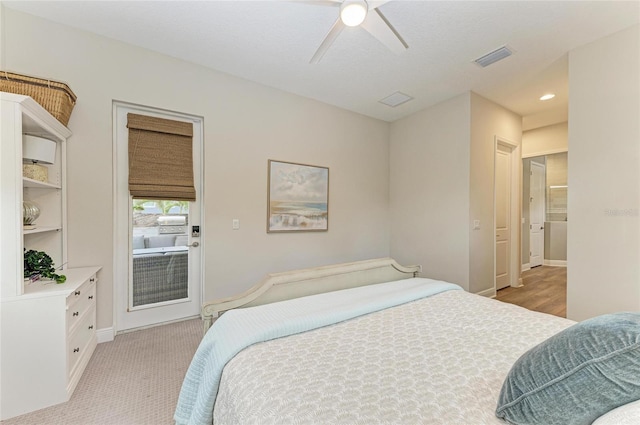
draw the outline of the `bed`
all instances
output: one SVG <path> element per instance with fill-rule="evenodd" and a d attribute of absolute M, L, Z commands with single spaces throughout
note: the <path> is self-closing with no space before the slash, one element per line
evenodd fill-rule
<path fill-rule="evenodd" d="M 206 333 L 185 377 L 175 416 L 176 424 L 497 424 L 586 424 L 598 419 L 598 425 L 620 424 L 621 418 L 640 419 L 640 346 L 640 317 L 628 316 L 614 318 L 627 324 L 624 335 L 612 342 L 592 344 L 589 338 L 611 323 L 597 323 L 587 330 L 571 321 L 467 293 L 456 285 L 418 277 L 420 267 L 405 267 L 387 258 L 268 275 L 263 281 L 241 295 L 206 304 L 202 311 Z M 591 387 L 593 359 L 575 359 L 575 352 L 593 351 L 597 345 L 595 356 L 613 364 L 597 364 L 598 373 L 607 375 L 605 386 Z M 563 371 L 567 364 L 580 360 L 581 364 Z M 570 350 L 558 350 L 570 340 Z M 616 422 L 607 421 L 610 410 Z"/>

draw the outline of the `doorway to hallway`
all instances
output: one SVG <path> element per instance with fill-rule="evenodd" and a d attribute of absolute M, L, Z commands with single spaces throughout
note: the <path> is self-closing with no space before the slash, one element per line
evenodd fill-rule
<path fill-rule="evenodd" d="M 507 287 L 498 291 L 496 297 L 497 300 L 517 305 L 532 310 L 566 318 L 566 305 L 567 293 L 566 289 L 567 279 L 567 267 L 555 267 L 543 265 L 522 273 L 523 287 Z"/>

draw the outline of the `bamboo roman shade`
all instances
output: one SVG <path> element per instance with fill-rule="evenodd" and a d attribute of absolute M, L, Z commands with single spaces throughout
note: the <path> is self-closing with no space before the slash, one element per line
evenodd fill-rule
<path fill-rule="evenodd" d="M 129 113 L 127 114 L 129 134 L 129 189 L 132 196 L 139 199 L 159 199 L 195 201 L 196 197 L 193 176 L 192 142 L 193 134 L 193 123 L 171 120 Z"/>

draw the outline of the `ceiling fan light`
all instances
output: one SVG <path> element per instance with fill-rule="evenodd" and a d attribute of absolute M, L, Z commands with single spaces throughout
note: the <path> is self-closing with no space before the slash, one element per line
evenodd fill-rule
<path fill-rule="evenodd" d="M 342 21 L 346 26 L 353 27 L 359 26 L 363 22 L 366 17 L 368 8 L 365 0 L 361 0 L 351 1 L 345 0 L 341 6 L 340 17 Z"/>

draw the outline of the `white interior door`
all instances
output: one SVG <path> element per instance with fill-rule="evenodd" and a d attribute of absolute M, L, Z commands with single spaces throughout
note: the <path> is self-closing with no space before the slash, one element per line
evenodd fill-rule
<path fill-rule="evenodd" d="M 202 197 L 202 118 L 121 103 L 114 103 L 114 114 L 115 198 L 116 233 L 115 238 L 115 271 L 114 300 L 116 311 L 116 332 L 198 316 L 201 307 L 202 289 L 201 201 Z M 130 196 L 128 186 L 128 130 L 126 126 L 128 113 L 133 113 L 193 123 L 193 152 L 194 182 L 197 200 L 193 202 L 165 200 L 135 200 Z"/>
<path fill-rule="evenodd" d="M 543 264 L 544 254 L 544 233 L 545 199 L 545 166 L 539 163 L 531 162 L 530 185 L 530 267 L 535 267 Z"/>
<path fill-rule="evenodd" d="M 511 186 L 512 182 L 511 175 L 511 156 L 512 150 L 507 146 L 499 144 L 497 146 L 495 162 L 495 220 L 496 246 L 495 250 L 496 290 L 509 286 L 511 281 L 510 271 L 511 257 L 511 194 L 512 190 Z"/>

